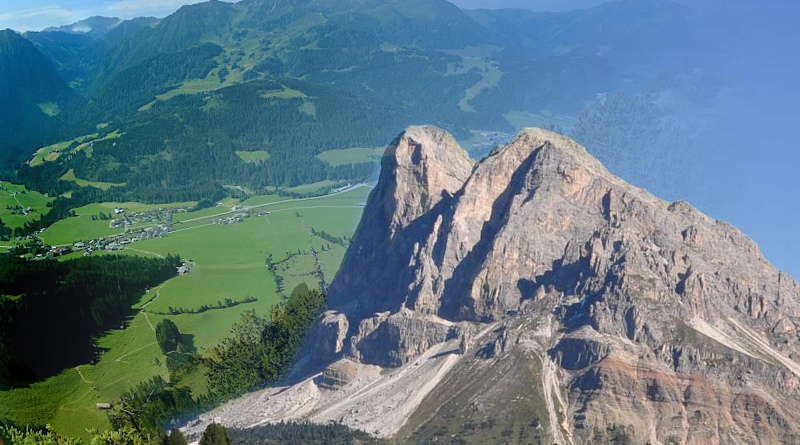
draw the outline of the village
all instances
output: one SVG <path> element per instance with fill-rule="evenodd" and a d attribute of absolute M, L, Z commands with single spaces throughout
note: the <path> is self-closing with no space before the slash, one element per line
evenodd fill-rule
<path fill-rule="evenodd" d="M 76 252 L 83 252 L 83 256 L 88 256 L 95 252 L 115 252 L 123 250 L 128 245 L 135 242 L 156 238 L 166 238 L 170 232 L 174 231 L 172 214 L 177 213 L 184 213 L 190 211 L 190 207 L 182 207 L 162 208 L 145 212 L 133 212 L 129 213 L 123 208 L 115 208 L 113 215 L 106 216 L 101 213 L 101 219 L 110 219 L 108 228 L 117 229 L 124 229 L 123 233 L 87 240 L 79 241 L 69 245 L 50 246 L 46 253 L 36 255 L 36 258 L 56 258 Z M 38 231 L 33 236 L 38 237 L 42 231 Z M 137 226 L 137 225 L 153 224 L 148 226 Z"/>
<path fill-rule="evenodd" d="M 123 229 L 122 233 L 76 242 L 70 245 L 60 245 L 48 246 L 43 244 L 40 237 L 44 229 L 38 231 L 27 238 L 37 245 L 18 252 L 31 254 L 33 259 L 44 259 L 57 258 L 77 252 L 82 252 L 83 256 L 89 256 L 96 252 L 117 252 L 125 249 L 129 244 L 155 238 L 165 238 L 171 233 L 175 231 L 173 217 L 177 213 L 189 213 L 193 211 L 193 207 L 187 206 L 161 208 L 142 212 L 129 212 L 125 207 L 114 207 L 113 213 L 94 215 L 92 219 L 109 220 L 108 227 L 112 229 Z M 270 211 L 256 211 L 256 207 L 245 206 L 238 204 L 230 208 L 231 211 L 216 217 L 208 217 L 206 225 L 225 225 L 241 223 L 254 216 L 263 217 L 270 215 Z M 363 185 L 348 184 L 332 190 L 328 194 L 336 194 L 343 193 Z M 367 204 L 362 202 L 355 205 L 362 208 Z M 188 273 L 188 267 L 179 273 Z M 23 242 L 24 238 L 18 238 L 16 242 Z M 215 205 L 220 206 L 221 202 Z"/>
<path fill-rule="evenodd" d="M 110 228 L 127 230 L 132 227 L 139 224 L 155 223 L 165 225 L 171 225 L 173 220 L 173 214 L 178 213 L 187 213 L 191 211 L 191 207 L 186 206 L 177 207 L 161 208 L 144 212 L 137 212 L 127 213 L 126 208 L 115 208 L 113 218 L 109 223 Z"/>
<path fill-rule="evenodd" d="M 223 225 L 234 224 L 244 222 L 245 219 L 251 217 L 252 213 L 250 210 L 246 210 L 244 206 L 240 205 L 236 205 L 230 209 L 233 212 L 242 212 L 240 213 L 236 213 L 231 216 L 227 217 L 215 218 L 209 219 L 207 222 L 208 225 Z M 262 212 L 265 215 L 270 213 L 268 212 Z M 263 216 L 260 212 L 259 216 Z"/>

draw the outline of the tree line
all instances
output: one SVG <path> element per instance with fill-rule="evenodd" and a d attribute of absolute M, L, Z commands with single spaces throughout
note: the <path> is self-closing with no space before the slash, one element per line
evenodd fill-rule
<path fill-rule="evenodd" d="M 0 386 L 10 386 L 28 383 L 57 373 L 65 368 L 92 361 L 97 353 L 93 339 L 109 329 L 118 328 L 132 312 L 131 306 L 139 299 L 145 290 L 177 275 L 176 267 L 180 266 L 180 257 L 170 255 L 162 259 L 110 255 L 97 257 L 88 257 L 60 262 L 55 260 L 28 261 L 9 255 L 1 255 L 0 261 L 0 323 L 4 327 L 0 332 Z"/>
<path fill-rule="evenodd" d="M 196 396 L 176 378 L 168 383 L 160 377 L 155 377 L 138 385 L 127 392 L 115 403 L 110 415 L 113 426 L 118 429 L 132 428 L 149 436 L 156 434 L 163 428 L 177 424 L 246 392 L 265 387 L 284 377 L 294 363 L 314 323 L 326 306 L 326 295 L 318 290 L 311 290 L 304 283 L 295 288 L 286 302 L 273 307 L 268 315 L 258 315 L 255 310 L 246 310 L 239 321 L 232 326 L 230 335 L 203 357 L 194 354 L 183 344 L 182 335 L 172 322 L 161 322 L 157 328 L 157 336 L 160 347 L 167 355 L 171 373 L 187 363 L 191 366 L 203 365 L 209 383 L 207 392 Z M 170 366 L 170 357 L 177 353 L 189 357 L 188 361 L 177 360 Z"/>

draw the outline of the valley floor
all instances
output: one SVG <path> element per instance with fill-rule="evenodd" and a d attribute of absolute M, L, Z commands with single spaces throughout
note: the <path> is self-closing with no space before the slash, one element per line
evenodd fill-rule
<path fill-rule="evenodd" d="M 169 378 L 165 357 L 156 343 L 154 326 L 165 317 L 172 320 L 201 355 L 228 335 L 229 329 L 245 310 L 254 309 L 264 314 L 302 281 L 314 287 L 319 285 L 320 277 L 329 282 L 338 268 L 346 248 L 311 233 L 325 233 L 335 237 L 350 238 L 358 224 L 370 187 L 358 186 L 338 194 L 303 200 L 292 200 L 275 196 L 261 196 L 242 202 L 227 199 L 223 206 L 190 213 L 177 214 L 174 224 L 175 231 L 162 238 L 154 238 L 130 243 L 122 250 L 111 252 L 95 252 L 91 255 L 115 254 L 153 256 L 178 254 L 192 266 L 188 273 L 178 276 L 147 292 L 136 307 L 140 311 L 123 326 L 96 340 L 102 352 L 97 361 L 63 371 L 58 375 L 27 387 L 0 392 L 0 417 L 22 424 L 52 424 L 60 433 L 73 437 L 86 437 L 86 428 L 104 428 L 109 426 L 106 414 L 95 407 L 95 403 L 112 403 L 133 386 L 154 376 Z M 109 222 L 91 220 L 92 214 L 113 212 L 114 207 L 122 204 L 91 204 L 77 211 L 80 216 L 61 221 L 43 233 L 44 239 L 70 245 L 124 231 L 109 228 Z M 252 216 L 234 224 L 208 224 L 212 220 L 235 213 L 234 205 L 252 210 Z M 199 369 L 181 380 L 197 394 L 206 390 L 205 378 Z M 230 307 L 216 308 L 217 303 L 228 299 L 239 302 L 249 298 L 256 299 Z M 268 269 L 267 258 L 271 255 L 278 278 Z M 142 210 L 150 207 L 127 203 L 127 207 Z M 204 305 L 213 308 L 195 314 Z"/>

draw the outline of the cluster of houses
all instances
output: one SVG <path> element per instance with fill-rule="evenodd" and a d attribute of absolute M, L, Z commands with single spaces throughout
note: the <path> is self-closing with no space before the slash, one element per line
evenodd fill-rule
<path fill-rule="evenodd" d="M 179 275 L 185 275 L 189 273 L 191 269 L 191 263 L 190 263 L 186 261 L 182 262 L 181 266 L 177 267 L 177 271 Z"/>
<path fill-rule="evenodd" d="M 45 258 L 57 258 L 69 254 L 73 252 L 73 248 L 70 246 L 50 246 L 50 250 L 42 256 Z"/>
<path fill-rule="evenodd" d="M 209 219 L 206 224 L 213 225 L 215 224 L 220 225 L 224 225 L 240 223 L 251 216 L 251 212 L 247 211 L 249 212 L 244 212 L 235 214 L 229 217 L 226 217 L 214 219 Z"/>
<path fill-rule="evenodd" d="M 173 213 L 185 213 L 191 211 L 190 207 L 182 206 L 183 207 L 162 208 L 144 212 L 137 212 L 127 213 L 125 209 L 121 208 L 115 208 L 114 213 L 115 217 L 109 223 L 109 228 L 119 229 L 121 228 L 126 229 L 137 224 L 154 223 L 170 224 L 171 226 Z"/>
<path fill-rule="evenodd" d="M 348 190 L 352 188 L 353 186 L 352 184 L 348 182 L 347 185 L 337 188 L 332 189 L 331 192 L 333 194 L 340 193 Z"/>
<path fill-rule="evenodd" d="M 174 231 L 172 224 L 160 224 L 155 226 L 139 229 L 129 230 L 121 234 L 114 235 L 88 241 L 78 242 L 73 245 L 75 251 L 83 251 L 84 256 L 88 256 L 95 251 L 116 252 L 124 249 L 126 245 L 140 241 L 155 238 L 166 238 L 170 232 Z"/>
<path fill-rule="evenodd" d="M 6 208 L 11 211 L 12 215 L 25 215 L 29 213 L 32 213 L 36 210 L 32 207 L 23 208 L 22 206 L 8 206 L 7 204 Z"/>

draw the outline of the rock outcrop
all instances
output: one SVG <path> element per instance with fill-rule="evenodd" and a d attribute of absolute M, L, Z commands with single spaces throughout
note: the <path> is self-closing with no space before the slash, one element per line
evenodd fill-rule
<path fill-rule="evenodd" d="M 513 435 L 519 443 L 602 444 L 627 439 L 631 443 L 711 445 L 724 444 L 800 444 L 800 285 L 770 264 L 752 241 L 731 225 L 706 216 L 685 202 L 668 203 L 615 177 L 575 142 L 546 130 L 528 129 L 478 163 L 473 163 L 448 133 L 432 127 L 410 127 L 386 150 L 381 177 L 366 206 L 363 220 L 329 293 L 332 311 L 325 315 L 313 339 L 310 360 L 320 365 L 346 360 L 321 374 L 326 387 L 361 395 L 406 381 L 422 363 L 439 367 L 420 375 L 432 379 L 396 401 L 378 396 L 380 406 L 340 420 L 353 425 L 382 425 L 377 414 L 402 406 L 405 414 L 373 432 L 411 443 L 441 442 L 447 436 L 465 443 L 495 443 Z M 367 389 L 355 390 L 359 377 L 352 364 L 370 369 L 375 366 L 390 369 L 386 383 L 369 383 Z M 340 397 L 333 411 L 320 401 L 299 418 L 321 420 L 355 401 Z"/>

